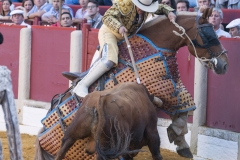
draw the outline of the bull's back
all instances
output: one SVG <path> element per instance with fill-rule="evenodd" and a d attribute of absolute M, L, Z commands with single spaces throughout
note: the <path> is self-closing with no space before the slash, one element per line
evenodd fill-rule
<path fill-rule="evenodd" d="M 123 122 L 127 126 L 131 128 L 135 129 L 139 127 L 141 128 L 146 126 L 152 118 L 156 119 L 156 113 L 153 105 L 149 98 L 149 94 L 145 87 L 145 86 L 132 82 L 126 82 L 128 83 L 123 83 L 118 85 L 112 89 L 108 90 L 102 94 L 101 95 L 101 99 L 103 105 L 102 105 L 105 115 L 110 118 L 117 118 L 117 120 Z"/>

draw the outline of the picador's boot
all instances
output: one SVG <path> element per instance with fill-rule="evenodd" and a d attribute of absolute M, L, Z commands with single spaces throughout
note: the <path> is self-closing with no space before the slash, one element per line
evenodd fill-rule
<path fill-rule="evenodd" d="M 90 70 L 86 76 L 80 81 L 74 89 L 73 92 L 77 94 L 79 96 L 83 98 L 88 94 L 88 89 L 90 85 L 94 83 L 97 79 L 103 75 L 103 74 L 111 69 L 111 67 L 107 67 L 107 65 L 106 65 L 101 61 L 103 60 L 99 60 L 99 62 L 98 60 Z"/>

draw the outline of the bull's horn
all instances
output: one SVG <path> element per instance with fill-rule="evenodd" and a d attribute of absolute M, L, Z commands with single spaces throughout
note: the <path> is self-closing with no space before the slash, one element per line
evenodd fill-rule
<path fill-rule="evenodd" d="M 161 99 L 157 97 L 154 96 L 153 103 L 159 107 L 161 107 L 163 103 Z"/>

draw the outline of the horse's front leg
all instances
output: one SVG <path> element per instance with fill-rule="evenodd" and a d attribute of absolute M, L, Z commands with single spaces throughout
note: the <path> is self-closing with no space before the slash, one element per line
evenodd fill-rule
<path fill-rule="evenodd" d="M 185 139 L 185 134 L 189 133 L 188 132 L 187 124 L 188 112 L 183 112 L 185 113 L 174 114 L 176 115 L 172 116 L 171 115 L 172 123 L 167 129 L 169 140 L 171 144 L 173 141 L 176 146 L 177 144 L 177 148 L 176 149 L 178 154 L 183 157 L 189 158 L 193 158 L 193 156 Z"/>

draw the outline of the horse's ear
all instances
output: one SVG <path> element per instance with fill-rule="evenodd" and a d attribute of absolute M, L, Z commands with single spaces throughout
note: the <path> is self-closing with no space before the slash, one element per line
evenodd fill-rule
<path fill-rule="evenodd" d="M 203 13 L 199 20 L 199 24 L 209 23 L 208 22 L 208 17 L 211 16 L 212 12 L 212 9 L 208 8 L 206 8 Z M 210 15 L 209 16 L 209 14 L 210 14 Z"/>
<path fill-rule="evenodd" d="M 208 13 L 208 14 L 207 18 L 211 16 L 212 14 L 213 8 L 209 8 Z"/>

